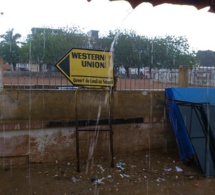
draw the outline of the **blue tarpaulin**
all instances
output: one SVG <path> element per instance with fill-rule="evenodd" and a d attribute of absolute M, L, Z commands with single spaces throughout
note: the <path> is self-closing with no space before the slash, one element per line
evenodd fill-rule
<path fill-rule="evenodd" d="M 166 100 L 167 98 L 166 104 L 167 102 L 168 115 L 170 123 L 174 131 L 179 149 L 181 160 L 183 160 L 191 158 L 195 156 L 195 151 L 191 142 L 183 119 L 177 105 L 177 102 L 181 102 L 202 103 L 207 103 L 211 105 L 215 105 L 215 88 L 203 88 L 205 87 L 199 88 L 179 88 L 173 87 L 175 88 L 166 88 L 165 90 Z"/>
<path fill-rule="evenodd" d="M 205 88 L 201 87 L 197 88 L 189 88 L 191 87 L 185 88 L 179 88 L 174 87 L 170 88 L 166 88 L 165 91 L 166 95 L 168 99 L 181 101 L 197 103 L 204 103 L 206 102 L 212 104 L 210 105 L 215 105 L 215 88 Z"/>

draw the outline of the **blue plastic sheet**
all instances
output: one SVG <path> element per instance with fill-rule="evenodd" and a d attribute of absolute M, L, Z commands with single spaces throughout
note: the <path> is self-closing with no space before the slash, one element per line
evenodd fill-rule
<path fill-rule="evenodd" d="M 195 152 L 192 145 L 188 134 L 185 125 L 178 108 L 177 106 L 177 102 L 179 101 L 197 103 L 208 103 L 211 105 L 215 105 L 215 88 L 177 88 L 173 87 L 175 88 L 166 88 L 165 91 L 167 107 L 167 110 L 170 123 L 175 134 L 178 146 L 181 159 L 181 160 L 185 160 L 191 158 L 195 156 Z"/>
<path fill-rule="evenodd" d="M 190 87 L 184 88 L 179 88 L 174 87 L 170 88 L 166 88 L 165 91 L 167 97 L 173 100 L 183 101 L 187 102 L 198 103 L 210 103 L 211 105 L 215 105 L 215 88 L 206 88 L 201 87 L 191 88 Z"/>

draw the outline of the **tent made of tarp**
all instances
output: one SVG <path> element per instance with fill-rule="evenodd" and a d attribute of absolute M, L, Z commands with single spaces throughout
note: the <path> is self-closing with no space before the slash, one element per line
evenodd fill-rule
<path fill-rule="evenodd" d="M 202 170 L 205 175 L 215 175 L 215 120 L 213 119 L 215 115 L 215 88 L 166 88 L 165 90 L 168 115 L 169 120 L 173 130 L 175 134 L 178 145 L 180 156 L 182 161 L 188 160 L 193 158 L 197 160 Z"/>

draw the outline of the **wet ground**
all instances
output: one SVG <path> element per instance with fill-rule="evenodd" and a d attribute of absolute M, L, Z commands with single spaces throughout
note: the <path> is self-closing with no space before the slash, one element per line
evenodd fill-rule
<path fill-rule="evenodd" d="M 22 195 L 35 194 L 53 195 L 84 194 L 157 194 L 215 194 L 215 178 L 202 176 L 199 168 L 195 166 L 187 165 L 182 164 L 177 154 L 154 153 L 143 152 L 135 155 L 115 157 L 114 162 L 115 166 L 110 168 L 110 159 L 95 159 L 87 164 L 87 161 L 81 161 L 80 165 L 81 169 L 79 174 L 77 171 L 77 166 L 76 162 L 66 162 L 62 163 L 56 162 L 52 164 L 30 164 L 26 166 L 12 167 L 7 167 L 1 168 L 0 175 L 0 194 Z"/>

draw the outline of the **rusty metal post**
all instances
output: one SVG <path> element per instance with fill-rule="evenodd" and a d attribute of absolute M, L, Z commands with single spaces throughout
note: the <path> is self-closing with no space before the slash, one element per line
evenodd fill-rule
<path fill-rule="evenodd" d="M 76 158 L 77 162 L 77 172 L 80 172 L 80 164 L 79 149 L 79 134 L 78 130 L 79 132 L 78 128 L 79 124 L 78 126 L 78 108 L 77 110 L 78 104 L 78 99 L 77 95 L 78 97 L 78 92 L 80 88 L 78 88 L 77 90 L 76 88 L 75 95 L 75 110 L 76 126 L 76 156 L 77 160 Z"/>
<path fill-rule="evenodd" d="M 113 136 L 112 123 L 112 119 L 113 99 L 113 90 L 111 87 L 109 92 L 106 88 L 105 88 L 102 89 L 108 94 L 109 104 L 109 117 L 108 115 L 109 121 L 109 129 L 105 130 L 101 130 L 104 131 L 109 131 L 110 146 L 111 156 L 112 156 L 111 163 L 111 167 L 114 167 L 114 157 L 113 140 Z M 79 130 L 78 115 L 78 91 L 83 87 L 79 87 L 75 92 L 75 109 L 76 127 L 76 149 L 77 167 L 77 172 L 80 172 L 80 167 L 79 150 L 79 131 L 92 131 L 91 129 L 83 129 Z M 92 130 L 94 131 L 96 130 Z"/>
<path fill-rule="evenodd" d="M 179 77 L 177 78 L 179 78 L 178 82 L 178 86 L 181 87 L 188 87 L 188 73 L 189 67 L 188 66 L 184 66 L 180 65 L 179 68 Z"/>
<path fill-rule="evenodd" d="M 113 105 L 113 90 L 111 87 L 110 91 L 110 95 L 109 104 L 110 107 L 109 112 L 109 120 L 110 136 L 110 148 L 112 157 L 110 158 L 112 158 L 111 161 L 111 167 L 114 167 L 114 156 L 113 141 L 113 134 L 112 123 L 112 119 L 113 115 L 112 117 Z"/>

